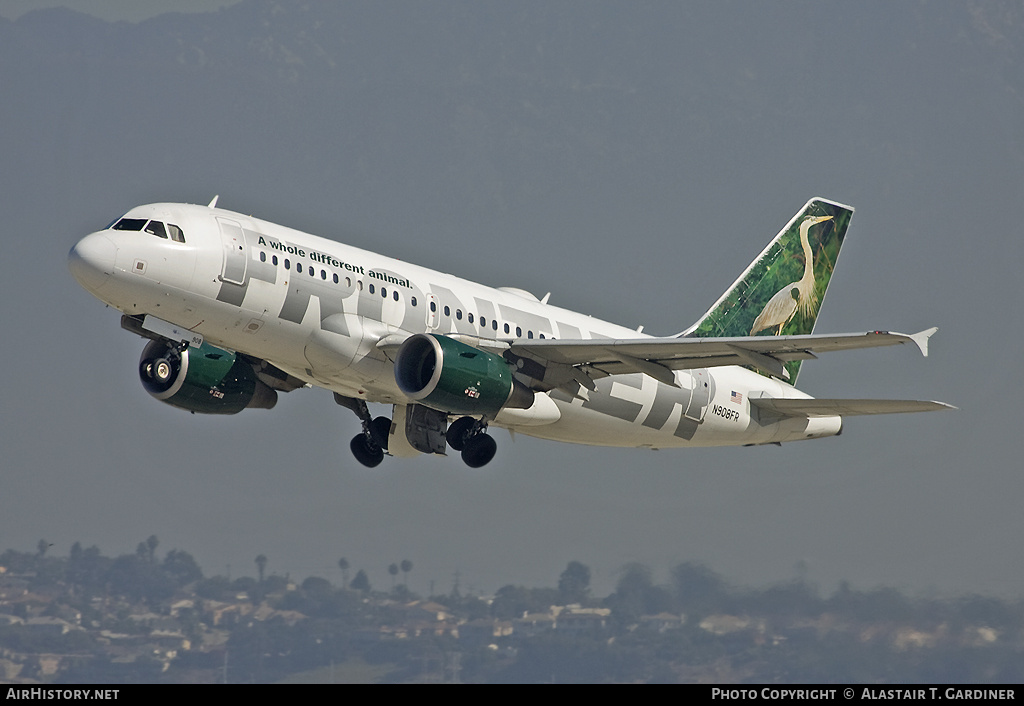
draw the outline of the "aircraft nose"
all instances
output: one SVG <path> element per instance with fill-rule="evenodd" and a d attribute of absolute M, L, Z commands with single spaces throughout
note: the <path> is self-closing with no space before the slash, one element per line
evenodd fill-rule
<path fill-rule="evenodd" d="M 93 233 L 80 240 L 70 251 L 68 257 L 68 266 L 73 276 L 86 290 L 94 292 L 106 283 L 113 271 L 117 252 L 117 247 L 114 242 L 101 233 Z"/>

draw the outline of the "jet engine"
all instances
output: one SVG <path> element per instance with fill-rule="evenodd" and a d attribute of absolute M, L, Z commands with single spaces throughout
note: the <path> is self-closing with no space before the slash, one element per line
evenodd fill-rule
<path fill-rule="evenodd" d="M 398 350 L 395 361 L 395 375 L 398 386 L 406 396 L 430 408 L 453 415 L 482 415 L 492 418 L 504 407 L 527 409 L 534 403 L 534 392 L 513 377 L 510 369 L 504 358 L 442 335 L 432 334 L 416 334 L 407 339 Z"/>
<path fill-rule="evenodd" d="M 139 366 L 139 375 L 144 388 L 156 399 L 189 411 L 210 414 L 234 414 L 246 408 L 271 409 L 277 402 L 277 392 L 258 378 L 252 365 L 232 352 L 221 349 L 204 342 L 199 348 L 187 348 L 183 351 L 164 340 L 153 340 L 144 347 Z"/>

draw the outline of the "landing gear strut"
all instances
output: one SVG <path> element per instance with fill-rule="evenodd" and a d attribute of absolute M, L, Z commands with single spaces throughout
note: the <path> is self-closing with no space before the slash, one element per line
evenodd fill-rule
<path fill-rule="evenodd" d="M 362 425 L 362 432 L 356 435 L 350 442 L 350 449 L 356 459 L 364 466 L 372 468 L 378 466 L 383 460 L 388 444 L 388 435 L 390 431 L 391 420 L 384 416 L 372 418 L 365 401 L 347 397 L 334 393 L 335 401 L 340 405 L 350 409 L 359 417 Z"/>
<path fill-rule="evenodd" d="M 463 460 L 470 468 L 478 468 L 484 466 L 492 460 L 496 452 L 497 446 L 493 438 L 485 433 L 487 426 L 485 421 L 475 419 L 471 417 L 463 416 L 451 423 L 446 434 L 447 442 L 455 451 L 460 451 Z"/>

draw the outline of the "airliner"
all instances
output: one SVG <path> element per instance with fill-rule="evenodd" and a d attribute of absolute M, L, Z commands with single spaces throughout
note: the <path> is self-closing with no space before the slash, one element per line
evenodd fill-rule
<path fill-rule="evenodd" d="M 457 451 L 468 466 L 478 468 L 493 460 L 497 447 L 489 426 L 550 440 L 616 447 L 663 448 L 771 444 L 839 435 L 846 416 L 953 409 L 936 401 L 814 398 L 794 387 L 803 362 L 826 352 L 912 343 L 925 356 L 935 327 L 910 335 L 886 331 L 814 335 L 815 322 L 853 214 L 851 207 L 821 198 L 810 199 L 697 322 L 674 335 L 658 337 L 558 307 L 519 288 L 488 286 L 217 207 L 216 196 L 207 206 L 166 202 L 139 206 L 78 241 L 69 252 L 69 271 L 88 292 L 122 313 L 121 327 L 146 339 L 138 369 L 142 385 L 156 399 L 193 413 L 232 414 L 248 408 L 273 408 L 279 394 L 313 386 L 331 390 L 337 403 L 355 413 L 362 427 L 349 444 L 353 456 L 366 467 L 377 467 L 385 456 L 408 457 Z M 370 405 L 387 405 L 391 414 L 371 415 Z"/>

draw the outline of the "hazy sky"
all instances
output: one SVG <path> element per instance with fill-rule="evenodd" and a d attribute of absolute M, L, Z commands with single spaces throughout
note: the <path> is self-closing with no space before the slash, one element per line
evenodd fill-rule
<path fill-rule="evenodd" d="M 155 16 L 171 12 L 182 12 L 187 13 L 208 12 L 212 9 L 236 4 L 239 0 L 65 0 L 0 0 L 0 17 L 15 19 L 32 10 L 56 7 L 70 8 L 109 21 L 124 21 L 137 22 Z"/>
<path fill-rule="evenodd" d="M 207 573 L 255 574 L 254 556 L 267 555 L 267 571 L 339 579 L 338 557 L 385 586 L 390 562 L 413 560 L 412 590 L 448 590 L 457 571 L 464 588 L 490 592 L 509 582 L 552 586 L 569 560 L 591 566 L 599 593 L 609 590 L 625 562 L 644 561 L 661 580 L 680 561 L 702 561 L 731 580 L 761 585 L 792 578 L 799 563 L 827 591 L 843 578 L 858 587 L 891 585 L 916 591 L 1024 593 L 1022 434 L 1012 395 L 1021 385 L 1020 205 L 1024 191 L 1024 19 L 1017 2 L 734 2 L 308 3 L 247 0 L 213 14 L 158 17 L 138 25 L 110 24 L 68 12 L 0 21 L 0 203 L 3 207 L 0 307 L 4 334 L 0 491 L 0 546 L 31 550 L 44 537 L 63 555 L 76 540 L 117 555 L 156 533 L 162 548 L 192 551 Z M 135 375 L 142 342 L 69 277 L 65 255 L 75 240 L 141 202 L 206 202 L 219 192 L 220 205 L 494 285 L 552 292 L 551 302 L 660 335 L 678 332 L 700 316 L 808 198 L 823 195 L 857 209 L 818 322 L 818 332 L 939 329 L 926 360 L 908 347 L 828 355 L 803 365 L 799 387 L 816 396 L 938 399 L 959 406 L 958 412 L 849 419 L 842 437 L 775 447 L 658 451 L 576 447 L 495 432 L 499 455 L 483 470 L 470 470 L 456 457 L 388 460 L 374 471 L 357 466 L 347 451 L 358 421 L 320 389 L 284 394 L 276 408 L 217 418 L 189 415 L 149 398 Z M 15 16 L 24 5 L 7 1 L 0 15 Z"/>

